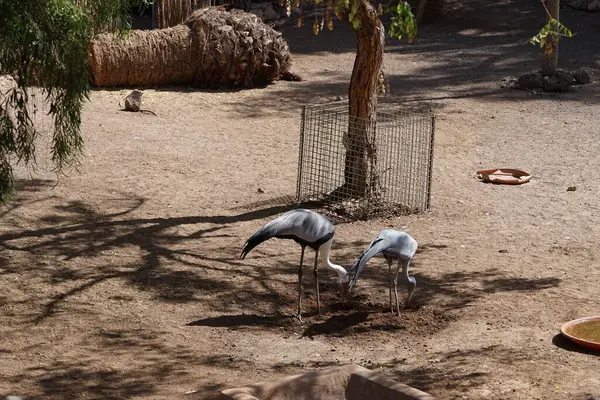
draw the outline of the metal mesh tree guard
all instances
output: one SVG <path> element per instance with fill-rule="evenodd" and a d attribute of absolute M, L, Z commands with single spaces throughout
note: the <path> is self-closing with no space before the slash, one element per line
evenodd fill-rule
<path fill-rule="evenodd" d="M 328 104 L 304 106 L 302 112 L 297 185 L 296 197 L 298 202 L 318 201 L 333 204 L 343 204 L 349 214 L 359 214 L 363 217 L 383 211 L 393 213 L 407 213 L 424 211 L 430 208 L 435 116 L 431 113 L 418 113 L 399 110 L 394 106 L 379 104 L 375 122 L 371 124 L 356 118 L 349 118 L 347 100 Z M 355 159 L 349 159 L 352 145 L 349 138 L 359 136 L 347 134 L 352 129 L 363 129 L 360 145 L 366 150 Z M 359 197 L 352 188 L 351 178 L 363 181 L 366 187 Z"/>

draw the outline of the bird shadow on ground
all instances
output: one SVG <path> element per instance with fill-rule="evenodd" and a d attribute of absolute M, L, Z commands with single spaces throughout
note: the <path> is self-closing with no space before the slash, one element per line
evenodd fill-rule
<path fill-rule="evenodd" d="M 312 339 L 314 336 L 321 335 L 328 335 L 332 336 L 341 335 L 342 332 L 353 326 L 359 325 L 367 320 L 369 313 L 364 311 L 357 312 L 353 312 L 349 314 L 335 315 L 329 318 L 324 322 L 312 324 L 304 331 L 301 337 L 308 337 Z"/>
<path fill-rule="evenodd" d="M 293 316 L 283 315 L 263 316 L 251 314 L 238 314 L 236 315 L 225 315 L 201 319 L 187 323 L 186 326 L 201 326 L 216 327 L 235 328 L 252 326 L 273 327 L 278 327 L 287 320 L 293 319 Z"/>

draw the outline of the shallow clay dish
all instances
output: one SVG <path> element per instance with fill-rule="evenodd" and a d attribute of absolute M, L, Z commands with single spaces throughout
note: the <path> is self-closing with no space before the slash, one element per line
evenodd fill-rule
<path fill-rule="evenodd" d="M 500 168 L 498 169 L 480 170 L 476 172 L 478 178 L 485 182 L 500 184 L 518 185 L 526 183 L 531 179 L 531 175 L 524 171 L 516 169 L 504 168 Z"/>
<path fill-rule="evenodd" d="M 573 342 L 585 347 L 596 350 L 600 350 L 600 316 L 596 316 L 594 317 L 586 317 L 573 320 L 566 323 L 561 327 L 561 333 Z"/>

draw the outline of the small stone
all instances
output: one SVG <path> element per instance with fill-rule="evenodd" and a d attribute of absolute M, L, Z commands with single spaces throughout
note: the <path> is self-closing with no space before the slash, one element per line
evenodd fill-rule
<path fill-rule="evenodd" d="M 508 253 L 508 250 L 502 249 L 497 252 L 501 253 Z"/>
<path fill-rule="evenodd" d="M 124 99 L 125 109 L 125 110 L 134 112 L 138 112 L 141 108 L 141 99 L 143 92 L 139 90 L 135 89 Z"/>
<path fill-rule="evenodd" d="M 264 189 L 263 189 L 259 187 L 257 190 L 257 192 L 262 194 L 263 193 L 265 192 Z"/>
<path fill-rule="evenodd" d="M 594 79 L 594 75 L 590 68 L 584 67 L 582 67 L 577 70 L 573 72 L 574 79 L 575 79 L 578 83 L 583 84 L 591 83 Z"/>
<path fill-rule="evenodd" d="M 576 186 L 569 186 L 567 189 L 567 191 L 576 191 L 577 187 L 576 189 Z"/>

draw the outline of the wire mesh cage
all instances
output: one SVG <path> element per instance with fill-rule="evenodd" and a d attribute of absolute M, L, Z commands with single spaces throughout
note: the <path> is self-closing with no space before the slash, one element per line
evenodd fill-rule
<path fill-rule="evenodd" d="M 314 201 L 343 204 L 345 208 L 353 207 L 359 209 L 362 217 L 380 212 L 399 213 L 409 213 L 425 211 L 430 207 L 435 124 L 435 115 L 429 112 L 419 113 L 398 109 L 398 105 L 380 104 L 374 121 L 349 117 L 347 100 L 334 103 L 304 106 L 302 111 L 296 198 L 298 202 Z"/>

